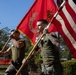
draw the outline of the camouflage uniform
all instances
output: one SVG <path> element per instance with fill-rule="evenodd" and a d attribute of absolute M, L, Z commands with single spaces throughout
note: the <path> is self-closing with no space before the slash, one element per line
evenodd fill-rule
<path fill-rule="evenodd" d="M 53 34 L 51 32 L 50 34 L 46 34 L 42 39 L 38 45 L 38 46 L 41 50 L 41 56 L 43 60 L 43 64 L 41 64 L 42 70 L 42 71 L 41 75 L 63 75 L 63 69 L 59 60 L 59 50 L 57 46 L 56 45 L 56 44 L 58 41 L 57 37 Z"/>
<path fill-rule="evenodd" d="M 13 45 L 11 48 L 12 54 L 12 62 L 6 70 L 5 73 L 5 75 L 15 75 L 17 71 L 20 67 L 22 65 L 22 61 L 25 56 L 25 52 L 26 48 L 25 50 L 26 45 L 25 44 L 22 48 L 18 48 Z M 20 73 L 20 75 L 28 75 L 27 66 L 24 66 Z M 22 39 L 21 39 L 17 41 L 21 41 L 25 43 L 26 42 Z"/>

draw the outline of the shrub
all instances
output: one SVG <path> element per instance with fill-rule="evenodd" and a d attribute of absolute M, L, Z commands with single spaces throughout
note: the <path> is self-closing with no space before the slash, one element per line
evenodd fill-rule
<path fill-rule="evenodd" d="M 76 75 L 76 60 L 68 60 L 70 61 L 62 62 L 62 64 L 64 71 L 64 75 Z"/>

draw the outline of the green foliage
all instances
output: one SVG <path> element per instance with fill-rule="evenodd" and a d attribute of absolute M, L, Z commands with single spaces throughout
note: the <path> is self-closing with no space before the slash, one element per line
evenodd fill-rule
<path fill-rule="evenodd" d="M 4 46 L 7 41 L 9 37 L 10 29 L 7 27 L 6 27 L 0 30 L 0 50 L 1 50 L 3 46 Z M 5 47 L 7 48 L 9 44 Z"/>
<path fill-rule="evenodd" d="M 5 71 L 8 66 L 9 65 L 0 65 L 0 75 L 4 75 Z"/>
<path fill-rule="evenodd" d="M 7 27 L 0 29 L 0 50 L 2 50 L 2 49 L 5 45 L 9 37 L 10 33 L 10 29 Z M 5 50 L 9 47 L 10 41 L 5 48 Z M 11 55 L 7 56 L 4 58 L 11 58 Z"/>
<path fill-rule="evenodd" d="M 61 35 L 58 36 L 60 43 L 60 50 L 61 58 L 67 58 L 69 61 L 72 57 L 72 55 L 68 47 L 65 42 L 61 36 Z"/>
<path fill-rule="evenodd" d="M 76 60 L 69 60 L 71 61 L 62 62 L 62 64 L 64 71 L 64 75 L 76 75 Z"/>

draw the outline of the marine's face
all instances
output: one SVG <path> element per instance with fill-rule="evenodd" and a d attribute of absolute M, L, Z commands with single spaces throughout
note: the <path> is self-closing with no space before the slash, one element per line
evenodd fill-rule
<path fill-rule="evenodd" d="M 43 24 L 43 23 L 39 21 L 38 23 L 37 21 L 37 32 L 39 33 L 43 33 L 44 27 L 45 29 L 45 24 Z"/>
<path fill-rule="evenodd" d="M 37 29 L 40 30 L 41 29 L 41 25 L 42 23 L 41 22 L 37 22 Z"/>

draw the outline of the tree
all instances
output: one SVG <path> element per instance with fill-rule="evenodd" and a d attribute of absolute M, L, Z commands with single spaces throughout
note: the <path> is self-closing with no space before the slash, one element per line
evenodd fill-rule
<path fill-rule="evenodd" d="M 72 57 L 72 55 L 68 47 L 61 36 L 60 34 L 59 36 L 60 44 L 60 48 L 61 58 L 67 58 L 69 61 Z"/>
<path fill-rule="evenodd" d="M 2 50 L 2 49 L 6 43 L 9 37 L 10 33 L 11 30 L 7 27 L 3 27 L 5 28 L 0 29 L 0 50 Z M 10 42 L 9 42 L 5 48 L 4 50 L 6 50 L 9 46 Z M 7 56 L 4 58 L 11 58 L 11 55 Z"/>
<path fill-rule="evenodd" d="M 9 37 L 10 31 L 11 30 L 7 27 L 0 29 L 0 50 L 1 50 L 7 41 Z M 7 48 L 9 45 L 9 44 L 5 47 Z"/>

